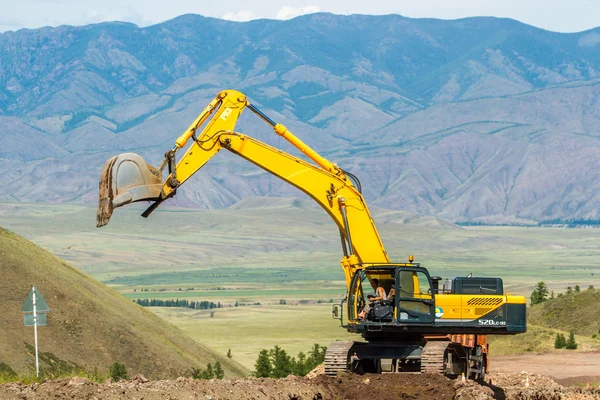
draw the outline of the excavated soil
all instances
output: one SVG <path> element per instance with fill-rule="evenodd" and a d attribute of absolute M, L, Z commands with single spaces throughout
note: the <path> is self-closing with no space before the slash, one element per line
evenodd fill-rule
<path fill-rule="evenodd" d="M 585 389 L 565 388 L 549 378 L 533 374 L 493 374 L 482 384 L 472 381 L 452 380 L 436 375 L 391 374 L 385 375 L 360 375 L 344 374 L 334 378 L 314 373 L 312 378 L 289 377 L 284 379 L 272 379 L 258 378 L 204 381 L 185 378 L 168 381 L 149 381 L 140 375 L 126 381 L 98 383 L 82 378 L 64 379 L 31 384 L 13 383 L 0 385 L 0 399 L 97 399 L 156 400 L 160 399 L 241 400 L 345 400 L 437 399 L 486 400 L 491 399 L 538 400 L 542 399 L 557 400 L 571 399 L 576 400 L 600 399 L 600 388 Z"/>
<path fill-rule="evenodd" d="M 467 400 L 482 400 L 495 399 L 518 400 L 585 400 L 600 399 L 600 389 L 588 389 L 566 388 L 560 385 L 553 380 L 547 377 L 535 374 L 524 373 L 503 373 L 493 374 L 486 378 L 486 382 L 480 384 L 472 381 L 461 382 L 461 380 L 457 380 L 454 387 L 456 388 L 456 399 Z"/>
<path fill-rule="evenodd" d="M 81 378 L 65 379 L 27 385 L 16 383 L 0 385 L 0 399 L 128 399 L 132 400 L 185 399 L 219 400 L 223 399 L 242 400 L 314 400 L 417 399 L 453 399 L 455 392 L 452 386 L 453 382 L 440 376 L 429 377 L 417 375 L 376 375 L 362 376 L 345 374 L 334 379 L 321 375 L 313 379 L 293 377 L 282 379 L 264 379 L 260 378 L 204 381 L 185 378 L 180 378 L 174 381 L 149 381 L 139 375 L 128 381 L 122 381 L 115 383 L 108 382 L 100 384 Z"/>

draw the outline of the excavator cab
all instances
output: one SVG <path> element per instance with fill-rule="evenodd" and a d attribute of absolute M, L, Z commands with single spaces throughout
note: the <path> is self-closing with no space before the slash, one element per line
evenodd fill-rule
<path fill-rule="evenodd" d="M 431 279 L 426 269 L 416 266 L 376 266 L 358 270 L 355 274 L 351 282 L 348 299 L 348 319 L 356 322 L 360 325 L 403 324 L 433 324 L 435 317 L 435 302 Z M 384 288 L 386 299 L 382 301 L 374 302 L 366 318 L 362 322 L 358 320 L 358 315 L 367 303 L 369 295 L 374 291 L 371 287 L 371 283 L 374 279 L 378 280 L 380 286 Z"/>

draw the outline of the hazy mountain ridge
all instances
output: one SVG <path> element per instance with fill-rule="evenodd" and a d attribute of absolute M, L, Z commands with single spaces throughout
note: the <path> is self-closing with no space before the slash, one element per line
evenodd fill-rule
<path fill-rule="evenodd" d="M 284 21 L 262 20 L 240 23 L 188 15 L 143 29 L 127 23 L 108 23 L 78 27 L 62 27 L 0 33 L 0 165 L 5 167 L 0 179 L 5 189 L 1 199 L 36 201 L 94 201 L 98 175 L 105 159 L 124 150 L 137 151 L 158 164 L 163 153 L 216 92 L 226 87 L 242 90 L 266 112 L 331 159 L 360 176 L 369 202 L 383 207 L 439 215 L 455 220 L 497 220 L 513 216 L 536 219 L 561 218 L 598 218 L 597 175 L 600 122 L 600 29 L 572 34 L 551 33 L 509 19 L 473 18 L 451 21 L 406 18 L 399 16 L 342 16 L 320 13 Z M 289 196 L 297 191 L 231 156 L 218 158 L 180 192 L 175 203 L 212 208 L 230 205 L 248 195 Z M 244 115 L 238 129 L 291 152 L 290 148 L 260 122 Z"/>

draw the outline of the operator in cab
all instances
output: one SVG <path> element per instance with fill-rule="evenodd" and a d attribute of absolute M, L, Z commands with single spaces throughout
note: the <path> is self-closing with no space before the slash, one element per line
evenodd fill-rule
<path fill-rule="evenodd" d="M 385 300 L 387 297 L 384 288 L 380 284 L 378 279 L 375 278 L 370 281 L 372 287 L 374 290 L 374 294 L 366 296 L 369 300 L 369 301 L 358 315 L 358 320 L 364 320 L 367 316 L 372 307 L 376 302 Z"/>

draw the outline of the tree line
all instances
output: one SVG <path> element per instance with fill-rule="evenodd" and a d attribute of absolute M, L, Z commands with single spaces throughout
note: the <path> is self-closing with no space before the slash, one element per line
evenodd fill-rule
<path fill-rule="evenodd" d="M 150 299 L 136 299 L 135 302 L 139 305 L 146 307 L 182 307 L 187 308 L 204 310 L 209 309 L 221 308 L 224 306 L 219 302 L 216 303 L 207 301 L 191 301 L 183 299 L 170 300 Z"/>
<path fill-rule="evenodd" d="M 531 305 L 540 304 L 548 300 L 551 300 L 555 298 L 554 291 L 549 291 L 544 281 L 542 281 L 537 283 L 531 294 Z M 574 332 L 570 330 L 568 340 L 563 333 L 557 333 L 555 337 L 554 347 L 557 349 L 566 349 L 573 350 L 579 348 L 575 338 Z M 580 293 L 581 289 L 579 285 L 573 286 L 575 287 L 567 286 L 565 294 L 559 293 L 556 298 L 572 295 L 576 293 Z M 589 291 L 595 291 L 594 285 L 590 285 L 587 289 Z M 595 338 L 596 334 L 591 337 Z"/>
<path fill-rule="evenodd" d="M 569 228 L 574 227 L 600 227 L 600 220 L 573 219 L 572 220 L 554 219 L 549 220 L 545 220 L 538 223 L 538 226 L 557 225 L 569 227 Z"/>
<path fill-rule="evenodd" d="M 300 376 L 304 376 L 324 361 L 327 348 L 318 344 L 314 344 L 311 350 L 307 353 L 302 352 L 298 353 L 297 357 L 292 357 L 283 349 L 276 345 L 270 350 L 264 349 L 260 352 L 255 364 L 254 376 L 259 377 L 283 378 L 291 375 Z"/>
<path fill-rule="evenodd" d="M 563 348 L 572 350 L 577 349 L 578 345 L 576 342 L 574 333 L 571 330 L 569 333 L 569 337 L 567 340 L 565 337 L 562 333 L 558 333 L 556 334 L 554 348 L 559 349 Z"/>
<path fill-rule="evenodd" d="M 209 362 L 206 369 L 198 368 L 192 368 L 190 372 L 191 377 L 194 379 L 210 380 L 211 379 L 223 379 L 224 375 L 224 371 L 219 361 L 217 361 L 213 367 Z"/>
<path fill-rule="evenodd" d="M 531 301 L 531 305 L 539 304 L 544 302 L 555 298 L 554 291 L 549 291 L 544 281 L 542 281 L 537 283 L 535 287 L 530 296 Z M 565 295 L 570 295 L 581 292 L 581 289 L 579 285 L 573 286 L 575 287 L 567 286 Z M 595 289 L 593 285 L 591 285 L 586 289 L 589 291 L 594 291 Z M 560 293 L 555 297 L 562 297 L 564 294 Z"/>
<path fill-rule="evenodd" d="M 213 379 L 223 379 L 225 374 L 223 368 L 218 360 L 214 365 L 214 366 L 208 363 L 206 369 L 193 367 L 192 367 L 188 374 L 194 379 L 208 380 Z M 111 365 L 110 370 L 110 375 L 113 381 L 117 382 L 122 379 L 126 380 L 130 378 L 129 377 L 125 365 L 118 362 L 116 362 Z"/>

